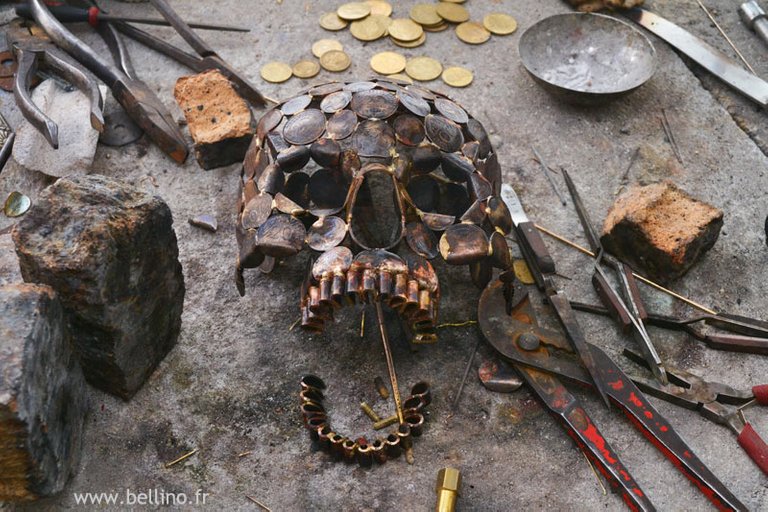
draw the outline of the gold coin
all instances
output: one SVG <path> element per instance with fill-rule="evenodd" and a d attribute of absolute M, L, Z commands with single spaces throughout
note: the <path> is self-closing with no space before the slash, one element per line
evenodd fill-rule
<path fill-rule="evenodd" d="M 449 23 L 444 22 L 437 25 L 431 26 L 425 26 L 423 27 L 424 31 L 429 32 L 440 32 L 445 30 L 449 27 Z"/>
<path fill-rule="evenodd" d="M 513 261 L 513 269 L 516 276 L 521 282 L 523 284 L 527 285 L 531 285 L 535 283 L 535 279 L 534 279 L 530 270 L 525 261 L 521 259 L 517 259 Z"/>
<path fill-rule="evenodd" d="M 441 75 L 443 68 L 439 61 L 429 57 L 420 56 L 422 57 L 415 57 L 407 61 L 405 70 L 408 76 L 419 81 L 430 81 L 436 79 Z"/>
<path fill-rule="evenodd" d="M 371 14 L 371 6 L 364 2 L 351 2 L 340 6 L 337 11 L 337 15 L 343 20 L 352 21 L 361 19 Z"/>
<path fill-rule="evenodd" d="M 413 41 L 401 41 L 395 38 L 391 38 L 391 41 L 398 46 L 405 48 L 414 48 L 419 46 L 423 44 L 426 40 L 426 34 L 422 32 L 422 34 L 417 40 Z"/>
<path fill-rule="evenodd" d="M 370 66 L 375 72 L 384 75 L 389 75 L 399 73 L 405 69 L 407 61 L 405 57 L 395 52 L 387 51 L 386 51 L 375 54 L 370 60 Z"/>
<path fill-rule="evenodd" d="M 389 35 L 402 42 L 409 42 L 418 40 L 423 34 L 423 30 L 421 26 L 409 19 L 394 19 L 389 28 Z"/>
<path fill-rule="evenodd" d="M 319 23 L 322 28 L 326 30 L 332 31 L 336 31 L 341 30 L 347 27 L 348 22 L 338 17 L 338 15 L 334 12 L 330 12 L 321 16 Z"/>
<path fill-rule="evenodd" d="M 437 14 L 444 20 L 454 23 L 461 23 L 469 20 L 470 16 L 467 10 L 461 5 L 453 3 L 442 2 L 437 5 Z"/>
<path fill-rule="evenodd" d="M 463 4 L 466 0 L 441 0 L 441 1 L 449 3 L 459 4 Z"/>
<path fill-rule="evenodd" d="M 486 29 L 492 33 L 498 35 L 506 35 L 511 34 L 517 30 L 517 21 L 511 16 L 501 13 L 492 13 L 484 17 L 483 24 Z"/>
<path fill-rule="evenodd" d="M 392 12 L 392 6 L 387 1 L 383 0 L 366 0 L 365 3 L 369 5 L 371 10 L 371 15 L 377 15 L 390 16 Z"/>
<path fill-rule="evenodd" d="M 351 59 L 346 53 L 340 50 L 332 50 L 323 54 L 320 58 L 320 65 L 325 69 L 332 72 L 340 72 L 346 70 L 351 64 Z"/>
<path fill-rule="evenodd" d="M 442 19 L 437 13 L 437 6 L 434 4 L 417 4 L 410 9 L 410 18 L 417 23 L 421 25 L 435 25 L 440 23 Z"/>
<path fill-rule="evenodd" d="M 481 44 L 487 41 L 490 37 L 490 32 L 487 30 L 480 24 L 476 22 L 464 22 L 456 27 L 456 33 L 459 39 L 470 44 Z"/>
<path fill-rule="evenodd" d="M 384 35 L 388 35 L 388 30 L 393 21 L 390 17 L 378 14 L 373 14 L 365 19 L 370 19 L 376 22 L 381 25 L 384 31 Z"/>
<path fill-rule="evenodd" d="M 387 30 L 387 28 L 379 21 L 370 16 L 364 19 L 352 22 L 350 26 L 350 33 L 357 39 L 363 41 L 373 41 L 384 36 Z"/>
<path fill-rule="evenodd" d="M 315 42 L 312 46 L 312 52 L 315 57 L 320 58 L 325 53 L 332 50 L 343 51 L 343 46 L 339 41 L 332 39 L 322 39 Z"/>
<path fill-rule="evenodd" d="M 470 85 L 473 80 L 473 75 L 470 70 L 460 67 L 453 66 L 445 69 L 442 74 L 442 80 L 448 85 L 452 87 L 461 88 Z"/>
<path fill-rule="evenodd" d="M 281 62 L 271 62 L 261 67 L 260 74 L 265 81 L 273 83 L 279 83 L 284 82 L 291 78 L 293 72 L 290 66 Z"/>
<path fill-rule="evenodd" d="M 412 84 L 413 84 L 413 80 L 408 76 L 402 73 L 398 73 L 396 74 L 392 74 L 387 76 L 387 78 L 398 80 Z"/>
<path fill-rule="evenodd" d="M 294 64 L 292 71 L 294 76 L 303 79 L 311 78 L 317 75 L 320 71 L 320 67 L 318 63 L 314 61 L 308 60 L 302 60 Z"/>

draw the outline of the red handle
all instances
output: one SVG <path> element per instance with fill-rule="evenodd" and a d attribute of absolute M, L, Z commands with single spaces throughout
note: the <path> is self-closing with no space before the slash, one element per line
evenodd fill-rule
<path fill-rule="evenodd" d="M 738 443 L 763 472 L 766 475 L 768 475 L 768 446 L 759 435 L 748 422 L 738 436 Z"/>
<path fill-rule="evenodd" d="M 768 385 L 761 385 L 752 387 L 752 391 L 758 404 L 763 405 L 768 405 Z"/>
<path fill-rule="evenodd" d="M 100 12 L 98 8 L 94 7 L 92 7 L 88 9 L 88 23 L 95 28 L 97 28 L 99 23 L 99 21 L 98 17 Z"/>

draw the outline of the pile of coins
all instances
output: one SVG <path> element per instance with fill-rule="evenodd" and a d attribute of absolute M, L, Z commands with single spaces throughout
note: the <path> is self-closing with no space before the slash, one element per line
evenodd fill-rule
<path fill-rule="evenodd" d="M 336 11 L 323 14 L 319 22 L 322 28 L 329 31 L 338 31 L 349 28 L 351 35 L 360 41 L 368 42 L 387 37 L 395 45 L 405 48 L 416 48 L 426 42 L 426 33 L 444 31 L 454 24 L 457 37 L 465 43 L 476 45 L 484 43 L 493 35 L 506 35 L 514 33 L 518 25 L 513 17 L 502 13 L 490 13 L 480 22 L 472 21 L 468 10 L 462 5 L 466 0 L 444 0 L 434 3 L 421 3 L 412 7 L 407 18 L 392 18 L 393 6 L 385 0 L 366 0 L 341 4 Z M 374 55 L 369 64 L 376 73 L 404 81 L 430 81 L 441 77 L 446 84 L 452 87 L 465 87 L 471 84 L 473 77 L 471 70 L 455 66 L 443 69 L 441 62 L 429 57 L 417 57 L 408 61 L 396 52 L 386 51 Z M 308 78 L 315 76 L 322 68 L 332 72 L 340 72 L 347 69 L 351 63 L 349 55 L 344 52 L 340 42 L 330 39 L 322 39 L 314 44 L 312 49 L 319 62 L 304 60 L 297 63 L 292 68 L 286 64 L 270 63 L 262 69 L 262 77 L 269 82 L 282 82 L 293 76 Z M 322 43 L 320 52 L 315 48 Z"/>

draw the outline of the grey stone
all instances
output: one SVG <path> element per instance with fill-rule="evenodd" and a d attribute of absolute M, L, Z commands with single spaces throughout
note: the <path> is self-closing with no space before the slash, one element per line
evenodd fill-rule
<path fill-rule="evenodd" d="M 17 256 L 15 252 L 12 238 L 10 233 L 0 235 L 0 286 L 10 284 L 21 283 L 22 279 Z"/>
<path fill-rule="evenodd" d="M 0 286 L 0 501 L 24 501 L 52 495 L 61 491 L 78 464 L 82 441 L 82 433 L 87 407 L 87 392 L 83 375 L 69 341 L 63 310 L 53 290 L 49 286 L 21 283 L 14 285 Z"/>
<path fill-rule="evenodd" d="M 49 176 L 58 177 L 87 174 L 91 168 L 97 145 L 99 133 L 91 126 L 89 101 L 85 95 L 77 89 L 69 92 L 64 89 L 52 79 L 44 80 L 33 92 L 32 97 L 35 104 L 58 125 L 59 148 L 55 149 L 50 145 L 43 135 L 26 121 L 19 127 L 13 149 L 13 158 L 25 168 L 43 173 Z"/>
<path fill-rule="evenodd" d="M 179 332 L 185 289 L 170 209 L 161 199 L 114 179 L 95 175 L 62 179 L 41 193 L 37 203 L 17 226 L 13 233 L 24 281 L 48 284 L 56 290 L 69 316 L 75 346 L 87 380 L 98 388 L 128 400 L 135 393 L 175 343 Z"/>

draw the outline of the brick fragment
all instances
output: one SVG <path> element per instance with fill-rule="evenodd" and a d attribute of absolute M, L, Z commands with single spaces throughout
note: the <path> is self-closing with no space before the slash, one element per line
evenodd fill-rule
<path fill-rule="evenodd" d="M 608 213 L 603 228 L 602 242 L 606 249 L 636 269 L 657 280 L 666 281 L 680 277 L 716 242 L 723 223 L 723 211 L 692 197 L 669 181 L 640 187 L 634 187 L 618 198 Z"/>
<path fill-rule="evenodd" d="M 87 392 L 83 375 L 69 340 L 63 310 L 53 290 L 49 286 L 20 283 L 0 287 L 0 501 L 28 501 L 60 492 L 78 464 L 85 416 L 87 409 Z"/>
<path fill-rule="evenodd" d="M 225 76 L 217 70 L 210 70 L 199 74 L 179 78 L 174 89 L 174 95 L 186 118 L 189 130 L 195 145 L 195 156 L 201 166 L 206 170 L 242 161 L 254 132 L 251 111 L 246 101 L 239 96 Z"/>
<path fill-rule="evenodd" d="M 13 236 L 24 281 L 48 284 L 56 291 L 68 315 L 76 351 L 88 382 L 98 388 L 126 399 L 133 395 L 174 345 L 179 334 L 185 289 L 170 209 L 161 199 L 117 180 L 95 175 L 62 179 L 42 192 L 36 203 L 14 230 Z"/>

